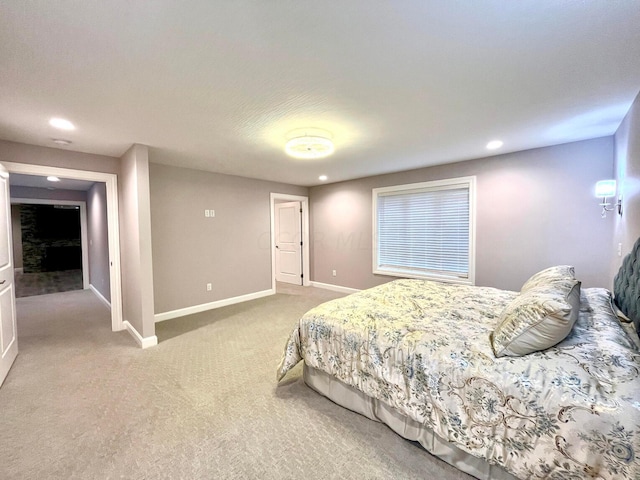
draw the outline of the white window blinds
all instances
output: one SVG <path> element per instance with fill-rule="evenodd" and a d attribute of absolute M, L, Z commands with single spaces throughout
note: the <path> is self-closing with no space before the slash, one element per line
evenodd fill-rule
<path fill-rule="evenodd" d="M 472 275 L 472 186 L 474 182 L 468 179 L 447 181 L 442 181 L 378 189 L 374 189 L 375 216 L 374 221 L 374 273 L 430 278 L 468 283 L 473 283 Z"/>

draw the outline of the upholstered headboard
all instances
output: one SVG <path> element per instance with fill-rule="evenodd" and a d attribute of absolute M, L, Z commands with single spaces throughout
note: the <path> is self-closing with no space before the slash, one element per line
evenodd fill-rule
<path fill-rule="evenodd" d="M 632 250 L 623 260 L 622 265 L 619 270 L 614 279 L 614 300 L 619 309 L 630 319 L 635 323 L 636 331 L 640 332 L 640 237 L 636 242 Z"/>

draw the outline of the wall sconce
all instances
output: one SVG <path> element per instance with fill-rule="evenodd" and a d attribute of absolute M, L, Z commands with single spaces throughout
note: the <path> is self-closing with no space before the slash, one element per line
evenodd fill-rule
<path fill-rule="evenodd" d="M 619 196 L 617 202 L 614 204 L 607 202 L 607 197 L 614 197 L 616 193 L 616 180 L 601 180 L 596 183 L 595 191 L 596 197 L 601 197 L 603 202 L 599 204 L 602 208 L 601 218 L 605 218 L 608 211 L 613 211 L 617 208 L 618 215 L 622 215 L 622 196 Z"/>

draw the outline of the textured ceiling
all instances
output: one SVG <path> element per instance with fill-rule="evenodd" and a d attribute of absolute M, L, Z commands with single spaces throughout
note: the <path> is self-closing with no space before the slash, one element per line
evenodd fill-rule
<path fill-rule="evenodd" d="M 431 1 L 285 1 L 133 1 L 127 0 L 41 1 L 0 2 L 0 139 L 56 147 L 51 138 L 67 138 L 74 143 L 68 149 L 119 157 L 133 142 L 150 146 L 150 161 L 302 185 L 318 184 L 319 174 L 329 175 L 329 182 L 485 156 L 485 143 L 497 137 L 505 142 L 502 153 L 613 134 L 640 88 L 640 4 L 637 0 Z M 307 126 L 332 131 L 337 152 L 326 160 L 291 160 L 282 152 L 288 131 Z M 68 118 L 78 129 L 62 134 L 47 124 L 52 115 Z"/>

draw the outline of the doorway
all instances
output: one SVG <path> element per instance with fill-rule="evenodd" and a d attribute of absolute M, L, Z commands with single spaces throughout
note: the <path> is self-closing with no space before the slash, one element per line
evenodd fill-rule
<path fill-rule="evenodd" d="M 86 203 L 81 201 L 11 198 L 13 250 L 16 298 L 89 288 L 89 267 L 87 241 L 87 222 Z M 9 179 L 13 193 L 20 188 L 20 181 L 13 183 L 14 179 L 24 176 L 14 175 Z M 38 191 L 31 189 L 34 194 Z"/>
<path fill-rule="evenodd" d="M 284 201 L 280 202 L 276 201 L 275 208 L 275 267 L 276 281 L 297 285 L 302 285 L 303 278 L 302 261 L 302 213 L 301 202 L 297 201 L 290 202 Z"/>
<path fill-rule="evenodd" d="M 122 316 L 122 302 L 119 237 L 117 176 L 113 174 L 38 165 L 3 162 L 10 174 L 16 174 L 40 176 L 55 176 L 60 178 L 90 182 L 99 182 L 104 183 L 105 187 L 107 226 L 107 242 L 106 249 L 108 253 L 108 282 L 110 289 L 111 327 L 112 331 L 119 331 L 125 328 Z"/>
<path fill-rule="evenodd" d="M 271 220 L 272 290 L 276 292 L 276 282 L 289 279 L 289 283 L 306 286 L 310 286 L 309 261 L 309 206 L 308 197 L 288 194 L 271 193 Z M 295 228 L 296 232 L 289 235 L 284 244 L 279 242 L 277 229 L 281 226 L 280 220 L 284 220 L 287 231 L 291 231 Z M 300 276 L 296 279 L 297 271 L 300 271 Z M 296 226 L 296 222 L 299 226 L 299 231 Z M 279 217 L 279 213 L 284 214 Z M 290 229 L 287 225 L 291 225 Z"/>

